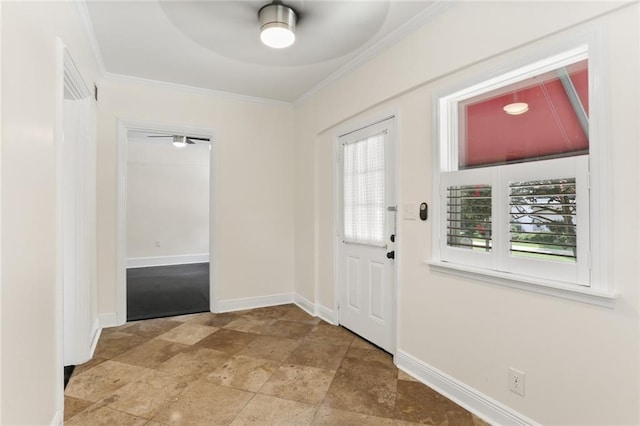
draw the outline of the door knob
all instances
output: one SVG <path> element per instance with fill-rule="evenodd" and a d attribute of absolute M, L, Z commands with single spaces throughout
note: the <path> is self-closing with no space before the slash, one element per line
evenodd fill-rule
<path fill-rule="evenodd" d="M 391 251 L 386 253 L 386 257 L 389 259 L 394 259 L 395 257 L 395 251 Z"/>
<path fill-rule="evenodd" d="M 390 236 L 390 240 L 391 242 L 395 242 L 395 234 L 391 234 Z"/>

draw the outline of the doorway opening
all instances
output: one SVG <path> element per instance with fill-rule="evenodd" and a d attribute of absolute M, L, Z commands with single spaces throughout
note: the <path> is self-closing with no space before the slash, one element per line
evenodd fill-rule
<path fill-rule="evenodd" d="M 118 246 L 118 277 L 116 287 L 117 308 L 115 325 L 130 321 L 212 311 L 215 305 L 215 218 L 215 138 L 213 130 L 151 123 L 134 123 L 119 121 Z"/>
<path fill-rule="evenodd" d="M 129 131 L 127 139 L 127 321 L 147 319 L 209 311 L 209 142 L 208 138 L 150 132 Z"/>

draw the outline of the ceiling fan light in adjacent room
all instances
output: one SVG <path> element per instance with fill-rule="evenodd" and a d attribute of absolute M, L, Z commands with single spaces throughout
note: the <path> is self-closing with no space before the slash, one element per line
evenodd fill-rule
<path fill-rule="evenodd" d="M 507 114 L 512 115 L 520 115 L 526 113 L 529 109 L 529 107 L 527 103 L 523 102 L 514 102 L 516 103 L 511 103 L 504 106 L 503 109 Z"/>
<path fill-rule="evenodd" d="M 175 147 L 180 148 L 185 147 L 187 144 L 186 136 L 173 136 L 173 142 L 172 142 Z"/>
<path fill-rule="evenodd" d="M 259 12 L 259 17 L 261 28 L 260 38 L 263 44 L 273 48 L 285 48 L 291 46 L 295 41 L 295 29 L 297 17 L 295 12 L 290 7 L 277 3 L 272 3 L 261 8 Z"/>

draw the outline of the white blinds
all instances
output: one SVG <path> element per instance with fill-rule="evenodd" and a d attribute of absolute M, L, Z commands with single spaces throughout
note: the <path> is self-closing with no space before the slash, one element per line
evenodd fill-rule
<path fill-rule="evenodd" d="M 385 179 L 384 134 L 380 133 L 364 139 L 344 145 L 343 195 L 344 199 L 344 236 L 346 242 L 384 246 L 385 194 Z"/>

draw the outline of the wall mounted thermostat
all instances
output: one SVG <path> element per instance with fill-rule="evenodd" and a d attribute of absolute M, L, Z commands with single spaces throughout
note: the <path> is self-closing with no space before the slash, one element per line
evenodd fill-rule
<path fill-rule="evenodd" d="M 426 202 L 420 203 L 419 216 L 422 221 L 426 221 L 428 217 L 428 206 Z"/>

